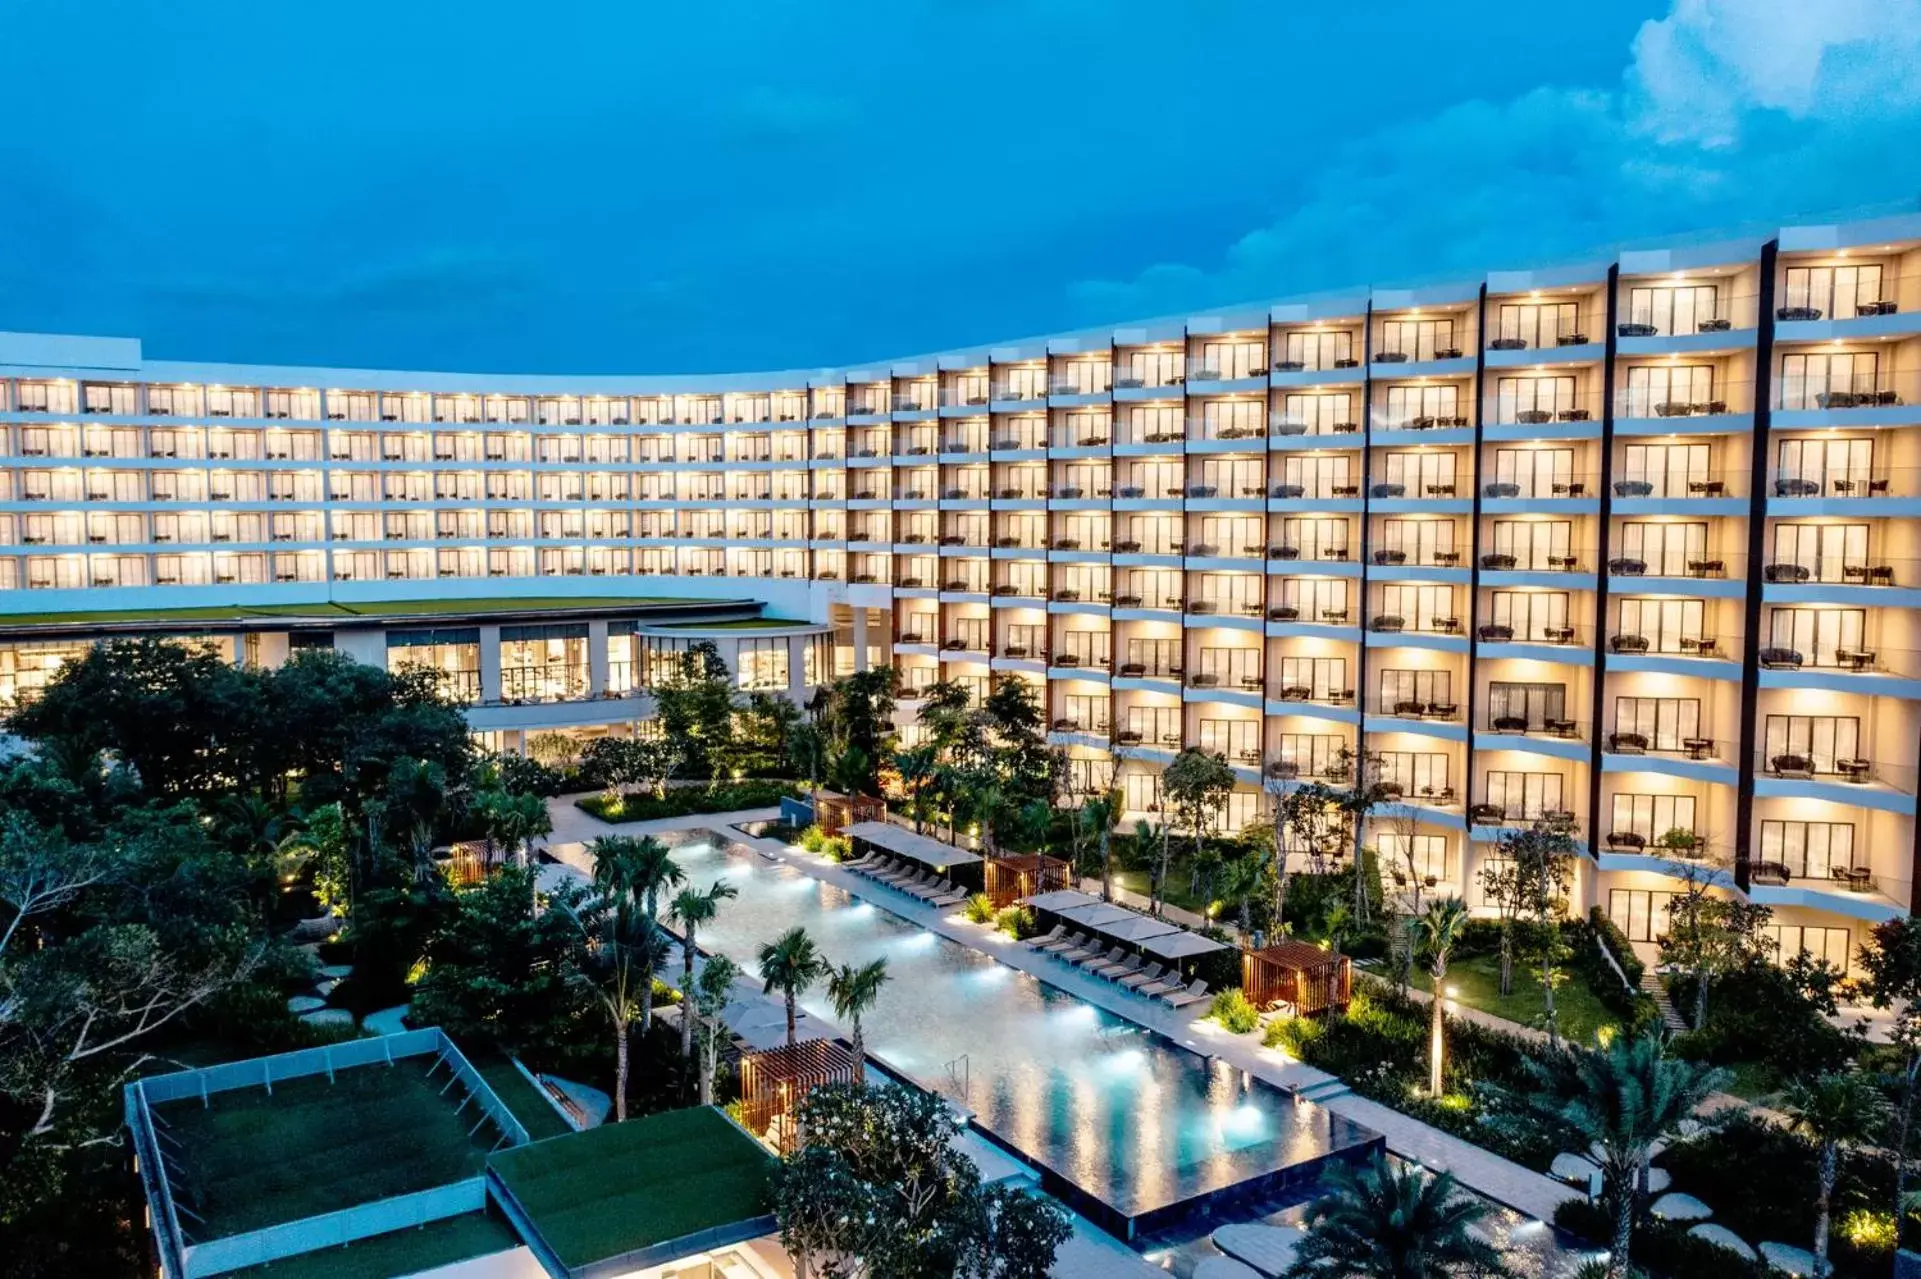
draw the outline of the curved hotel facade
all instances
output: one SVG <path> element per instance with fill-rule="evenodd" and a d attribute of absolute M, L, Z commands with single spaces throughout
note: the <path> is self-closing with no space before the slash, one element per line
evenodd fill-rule
<path fill-rule="evenodd" d="M 1577 892 L 1642 942 L 1657 936 L 1681 866 L 1711 867 L 1728 889 L 1773 906 L 1779 943 L 1845 964 L 1867 927 L 1913 908 L 1921 696 L 1921 218 L 1784 229 L 1771 238 L 1662 249 L 1441 287 L 1368 290 L 831 370 L 679 377 L 478 376 L 150 361 L 127 339 L 0 334 L 0 697 L 29 698 L 59 662 L 105 635 L 142 631 L 206 638 L 238 661 L 272 664 L 302 645 L 338 646 L 369 662 L 435 665 L 470 703 L 475 730 L 509 749 L 540 733 L 632 732 L 647 722 L 649 670 L 696 637 L 718 638 L 742 688 L 806 693 L 838 672 L 891 662 L 911 737 L 916 690 L 944 677 L 981 690 L 1000 673 L 1035 681 L 1080 784 L 1118 783 L 1133 814 L 1153 811 L 1159 770 L 1184 745 L 1224 753 L 1241 780 L 1224 820 L 1237 826 L 1264 811 L 1263 789 L 1326 775 L 1351 750 L 1401 793 L 1367 837 L 1415 877 L 1480 905 L 1479 872 L 1516 823 L 1565 822 L 1583 848 Z"/>

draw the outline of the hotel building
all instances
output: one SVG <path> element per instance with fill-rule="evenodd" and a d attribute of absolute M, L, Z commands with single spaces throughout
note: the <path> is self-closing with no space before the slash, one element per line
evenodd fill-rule
<path fill-rule="evenodd" d="M 337 646 L 370 663 L 437 666 L 492 744 L 517 749 L 540 733 L 644 732 L 652 671 L 695 638 L 716 638 L 743 687 L 805 695 L 838 672 L 892 663 L 910 737 L 919 689 L 948 678 L 981 693 L 997 674 L 1033 680 L 1081 785 L 1119 784 L 1133 816 L 1153 813 L 1160 768 L 1185 746 L 1224 753 L 1240 781 L 1223 819 L 1234 827 L 1264 812 L 1267 789 L 1327 775 L 1349 751 L 1399 794 L 1367 836 L 1403 874 L 1481 905 L 1480 871 L 1517 823 L 1564 822 L 1580 844 L 1579 899 L 1605 908 L 1637 942 L 1657 936 L 1681 865 L 1711 866 L 1727 890 L 1773 906 L 1780 944 L 1845 964 L 1866 927 L 1914 908 L 1921 654 L 1921 217 L 1783 229 L 1774 238 L 1621 252 L 1616 258 L 1425 288 L 1364 290 L 837 369 L 707 376 L 547 377 L 245 366 L 146 360 L 136 340 L 0 334 L 0 698 L 29 698 L 61 661 L 103 636 L 143 630 L 203 638 L 241 662 L 272 664 L 303 644 Z"/>

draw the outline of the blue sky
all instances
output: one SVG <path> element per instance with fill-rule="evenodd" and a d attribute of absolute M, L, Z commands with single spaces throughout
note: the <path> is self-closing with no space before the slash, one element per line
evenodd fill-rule
<path fill-rule="evenodd" d="M 12 4 L 0 101 L 0 328 L 137 335 L 162 357 L 512 371 L 693 371 L 842 364 L 1368 281 L 1391 282 L 1553 260 L 1624 240 L 1916 200 L 1921 181 L 1921 0 L 1493 0 L 1305 6 L 1273 0 L 712 0 L 678 7 L 617 0 L 330 0 L 325 4 L 71 0 Z"/>

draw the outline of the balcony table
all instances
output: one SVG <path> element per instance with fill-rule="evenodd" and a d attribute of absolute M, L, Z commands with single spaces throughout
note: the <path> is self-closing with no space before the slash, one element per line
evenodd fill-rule
<path fill-rule="evenodd" d="M 1836 650 L 1836 660 L 1852 671 L 1859 672 L 1871 670 L 1876 660 L 1876 652 L 1869 650 L 1843 650 Z"/>
<path fill-rule="evenodd" d="M 1872 768 L 1870 761 L 1859 759 L 1837 759 L 1835 763 L 1835 768 L 1845 781 L 1854 784 L 1864 784 L 1870 779 Z"/>
<path fill-rule="evenodd" d="M 1683 738 L 1682 745 L 1691 760 L 1706 760 L 1712 758 L 1714 743 L 1712 739 L 1692 738 Z"/>
<path fill-rule="evenodd" d="M 1548 718 L 1543 720 L 1543 726 L 1545 730 L 1559 737 L 1566 738 L 1574 738 L 1577 734 L 1577 722 L 1571 719 L 1560 719 Z"/>
<path fill-rule="evenodd" d="M 1866 867 L 1850 867 L 1845 870 L 1844 877 L 1848 891 L 1855 893 L 1865 893 L 1873 891 L 1874 883 L 1871 870 Z"/>

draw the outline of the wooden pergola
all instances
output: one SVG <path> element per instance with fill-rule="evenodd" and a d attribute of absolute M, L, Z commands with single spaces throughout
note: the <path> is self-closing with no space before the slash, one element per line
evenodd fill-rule
<path fill-rule="evenodd" d="M 1071 867 L 1065 860 L 1037 853 L 1007 855 L 988 859 L 984 868 L 984 890 L 997 909 L 1038 894 L 1068 888 L 1072 883 Z"/>
<path fill-rule="evenodd" d="M 1349 958 L 1303 941 L 1285 939 L 1261 949 L 1243 952 L 1243 991 L 1256 1007 L 1264 1009 L 1286 1005 L 1297 1015 L 1308 1016 L 1347 1006 L 1351 993 L 1351 968 Z"/>
<path fill-rule="evenodd" d="M 797 1137 L 793 1116 L 807 1093 L 824 1084 L 854 1082 L 863 1066 L 848 1046 L 832 1039 L 811 1039 L 795 1045 L 742 1054 L 740 1059 L 741 1115 L 744 1126 L 785 1154 L 795 1148 Z"/>
<path fill-rule="evenodd" d="M 487 841 L 474 840 L 457 842 L 445 848 L 434 850 L 433 857 L 450 884 L 457 887 L 469 886 L 480 882 L 509 861 L 504 846 L 496 846 L 490 850 Z"/>

